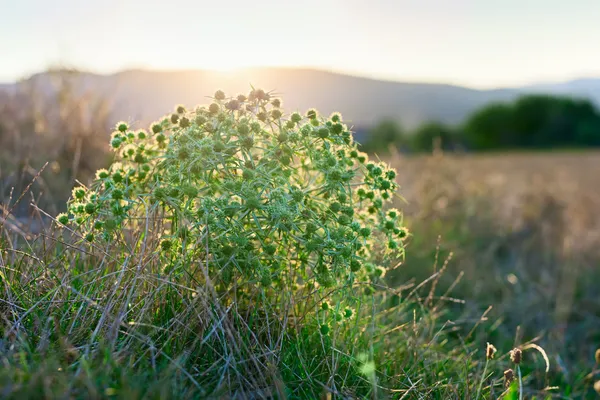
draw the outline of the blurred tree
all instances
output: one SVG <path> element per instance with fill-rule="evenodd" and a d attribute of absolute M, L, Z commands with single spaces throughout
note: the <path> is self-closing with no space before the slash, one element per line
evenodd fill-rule
<path fill-rule="evenodd" d="M 598 111 L 590 101 L 586 100 L 544 95 L 528 95 L 518 99 L 512 104 L 493 104 L 476 111 L 466 122 L 464 126 L 464 139 L 470 147 L 477 150 L 494 149 L 529 148 L 533 149 L 596 146 L 600 145 L 600 115 Z"/>
<path fill-rule="evenodd" d="M 370 153 L 387 154 L 392 147 L 399 149 L 400 148 L 407 145 L 407 138 L 400 124 L 394 120 L 386 119 L 377 124 L 376 126 L 368 131 L 367 136 L 363 143 L 361 145 L 361 150 Z"/>
<path fill-rule="evenodd" d="M 458 145 L 460 140 L 458 132 L 452 128 L 439 122 L 435 121 L 423 124 L 411 135 L 410 139 L 411 149 L 418 152 L 432 152 L 438 145 L 440 150 L 450 150 L 454 148 Z"/>
<path fill-rule="evenodd" d="M 511 105 L 495 103 L 487 106 L 477 111 L 467 119 L 463 129 L 464 140 L 469 147 L 476 149 L 487 149 L 508 148 L 514 140 L 514 129 L 512 126 L 513 110 Z"/>

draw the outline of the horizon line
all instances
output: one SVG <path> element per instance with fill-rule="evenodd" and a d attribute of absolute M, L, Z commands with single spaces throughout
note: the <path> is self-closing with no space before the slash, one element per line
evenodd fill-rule
<path fill-rule="evenodd" d="M 506 90 L 524 88 L 534 86 L 540 86 L 556 84 L 564 84 L 588 80 L 600 80 L 600 75 L 596 76 L 589 75 L 553 80 L 548 80 L 502 86 L 475 86 L 456 82 L 421 79 L 406 79 L 402 80 L 390 77 L 378 77 L 368 74 L 363 74 L 359 72 L 314 66 L 274 66 L 267 65 L 261 66 L 246 66 L 224 70 L 205 68 L 156 68 L 144 66 L 133 66 L 111 71 L 97 71 L 75 66 L 63 65 L 65 66 L 50 66 L 43 70 L 27 74 L 17 79 L 10 81 L 0 81 L 0 85 L 13 85 L 43 74 L 55 72 L 71 72 L 109 77 L 125 73 L 145 72 L 150 73 L 183 73 L 187 72 L 223 74 L 232 74 L 245 71 L 276 69 L 281 70 L 318 72 L 357 78 L 381 82 L 428 85 L 455 87 L 478 91 Z"/>

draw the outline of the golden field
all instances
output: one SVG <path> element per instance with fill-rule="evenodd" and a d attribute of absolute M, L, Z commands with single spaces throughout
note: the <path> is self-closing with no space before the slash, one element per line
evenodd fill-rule
<path fill-rule="evenodd" d="M 467 319 L 486 313 L 480 324 L 492 333 L 482 340 L 521 344 L 533 339 L 548 351 L 552 369 L 569 377 L 574 371 L 591 370 L 594 364 L 594 351 L 600 342 L 600 152 L 559 152 L 554 153 L 529 153 L 462 155 L 437 153 L 429 156 L 405 156 L 397 154 L 388 159 L 397 169 L 401 195 L 405 198 L 397 201 L 413 234 L 404 265 L 396 270 L 395 279 L 401 282 L 414 278 L 416 282 L 444 268 L 439 293 L 452 286 L 452 290 L 441 300 L 452 304 Z"/>

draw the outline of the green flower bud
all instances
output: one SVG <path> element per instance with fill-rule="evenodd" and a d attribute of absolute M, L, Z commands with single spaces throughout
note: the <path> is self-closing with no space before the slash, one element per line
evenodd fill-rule
<path fill-rule="evenodd" d="M 320 138 L 325 139 L 325 138 L 329 137 L 330 132 L 328 128 L 324 127 L 321 127 L 317 132 L 317 134 Z"/>
<path fill-rule="evenodd" d="M 63 225 L 67 225 L 69 223 L 69 219 L 68 215 L 64 213 L 59 213 L 56 218 L 59 223 Z"/>
<path fill-rule="evenodd" d="M 151 125 L 151 129 L 154 134 L 158 133 L 162 131 L 162 128 L 160 124 L 158 123 L 154 123 Z"/>
<path fill-rule="evenodd" d="M 117 122 L 116 128 L 118 131 L 123 133 L 127 131 L 129 128 L 127 123 L 122 121 L 118 123 Z"/>
<path fill-rule="evenodd" d="M 122 142 L 123 141 L 119 138 L 113 138 L 111 141 L 111 147 L 115 149 L 117 149 L 121 146 Z"/>
<path fill-rule="evenodd" d="M 371 234 L 371 230 L 369 228 L 365 227 L 362 227 L 359 232 L 360 236 L 365 237 L 363 238 L 368 238 Z"/>
<path fill-rule="evenodd" d="M 277 138 L 280 143 L 286 143 L 284 142 L 288 141 L 289 137 L 287 133 L 282 131 L 278 136 L 278 138 Z"/>
<path fill-rule="evenodd" d="M 85 211 L 87 214 L 91 214 L 95 213 L 96 209 L 96 208 L 95 204 L 91 203 L 87 203 L 85 206 Z"/>

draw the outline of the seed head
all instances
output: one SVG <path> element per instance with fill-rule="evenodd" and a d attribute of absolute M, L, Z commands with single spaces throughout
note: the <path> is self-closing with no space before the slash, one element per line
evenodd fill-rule
<path fill-rule="evenodd" d="M 314 109 L 309 109 L 306 114 L 307 118 L 311 119 L 315 119 L 317 116 L 317 111 Z"/>
<path fill-rule="evenodd" d="M 267 114 L 264 112 L 258 112 L 256 116 L 259 121 L 265 122 L 267 118 Z"/>
<path fill-rule="evenodd" d="M 184 106 L 182 105 L 178 105 L 176 108 L 176 112 L 179 114 L 181 114 L 185 113 L 186 110 Z"/>
<path fill-rule="evenodd" d="M 221 101 L 225 99 L 225 93 L 221 90 L 217 90 L 214 95 L 214 98 L 219 101 Z"/>
<path fill-rule="evenodd" d="M 279 109 L 275 109 L 271 111 L 271 116 L 274 118 L 272 119 L 277 119 L 281 118 L 282 114 L 282 113 Z"/>
<path fill-rule="evenodd" d="M 342 117 L 340 113 L 335 112 L 331 114 L 330 119 L 331 121 L 336 122 L 340 122 Z"/>
<path fill-rule="evenodd" d="M 258 89 L 256 95 L 258 100 L 263 101 L 267 101 L 270 99 L 270 95 L 263 90 L 262 89 Z"/>
<path fill-rule="evenodd" d="M 292 113 L 290 117 L 291 121 L 295 123 L 299 123 L 302 119 L 302 117 L 299 113 L 295 112 L 293 113 Z"/>
<path fill-rule="evenodd" d="M 600 365 L 600 348 L 596 350 L 595 355 L 595 360 L 597 365 Z"/>
<path fill-rule="evenodd" d="M 235 98 L 241 103 L 246 102 L 247 98 L 245 95 L 241 94 L 240 94 Z"/>
<path fill-rule="evenodd" d="M 179 115 L 177 114 L 172 114 L 170 118 L 171 122 L 174 124 L 176 124 L 177 123 L 179 119 Z"/>
<path fill-rule="evenodd" d="M 510 352 L 510 358 L 513 363 L 517 364 L 517 365 L 521 363 L 522 357 L 522 352 L 520 349 L 516 348 Z"/>
<path fill-rule="evenodd" d="M 276 98 L 271 101 L 271 103 L 274 107 L 279 108 L 281 105 L 281 100 Z"/>
<path fill-rule="evenodd" d="M 217 103 L 212 103 L 209 107 L 209 111 L 211 114 L 215 114 L 218 113 L 220 107 L 219 106 Z"/>
<path fill-rule="evenodd" d="M 497 350 L 493 344 L 487 343 L 486 350 L 486 358 L 489 360 L 493 359 L 494 356 L 497 351 Z"/>
<path fill-rule="evenodd" d="M 228 102 L 227 103 L 225 106 L 228 110 L 234 111 L 240 109 L 240 104 L 239 100 L 235 99 L 233 99 Z"/>
<path fill-rule="evenodd" d="M 189 126 L 190 124 L 190 122 L 188 118 L 184 117 L 182 117 L 179 122 L 179 124 L 181 128 L 185 128 Z"/>
<path fill-rule="evenodd" d="M 509 387 L 512 382 L 514 379 L 514 372 L 512 369 L 508 369 L 504 371 L 504 373 L 505 387 Z"/>

